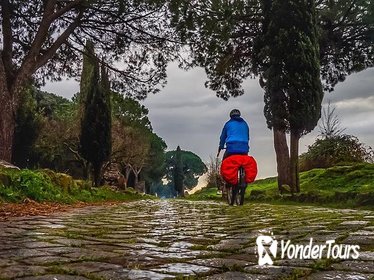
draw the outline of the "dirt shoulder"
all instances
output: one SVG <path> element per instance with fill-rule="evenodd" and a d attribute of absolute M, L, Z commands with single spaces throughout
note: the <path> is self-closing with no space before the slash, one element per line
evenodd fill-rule
<path fill-rule="evenodd" d="M 113 201 L 97 202 L 91 203 L 79 202 L 72 204 L 65 204 L 53 202 L 43 202 L 39 203 L 32 200 L 27 199 L 22 203 L 0 203 L 0 221 L 4 221 L 9 219 L 13 217 L 32 216 L 36 216 L 43 215 L 41 216 L 50 215 L 59 212 L 63 212 L 70 211 L 74 209 L 89 206 L 110 205 L 114 205 L 119 204 L 124 202 L 122 201 Z"/>

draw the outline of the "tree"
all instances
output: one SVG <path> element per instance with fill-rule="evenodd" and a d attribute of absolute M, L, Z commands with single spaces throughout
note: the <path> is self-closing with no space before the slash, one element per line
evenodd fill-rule
<path fill-rule="evenodd" d="M 125 178 L 127 182 L 131 171 L 134 175 L 134 187 L 138 184 L 139 174 L 148 163 L 151 144 L 149 139 L 150 135 L 148 131 L 143 130 L 139 128 L 128 127 L 122 128 L 123 134 L 124 141 L 123 139 L 124 146 L 121 146 L 120 155 L 122 165 L 126 171 Z"/>
<path fill-rule="evenodd" d="M 41 113 L 38 109 L 38 105 L 35 98 L 37 90 L 31 86 L 24 89 L 26 92 L 23 94 L 17 114 L 15 132 L 15 141 L 12 154 L 15 165 L 21 168 L 29 168 L 33 167 L 34 162 L 33 161 L 33 147 L 39 135 L 42 125 L 42 120 L 43 118 Z"/>
<path fill-rule="evenodd" d="M 76 121 L 76 104 L 62 97 L 46 92 L 42 92 L 33 86 L 29 86 L 23 96 L 24 99 L 17 115 L 16 137 L 13 152 L 14 160 L 18 166 L 30 168 L 48 168 L 67 173 L 82 178 L 81 165 L 80 159 L 74 156 L 78 155 L 70 150 L 76 151 L 79 143 L 78 134 L 78 126 Z"/>
<path fill-rule="evenodd" d="M 235 97 L 244 93 L 241 85 L 246 78 L 258 76 L 260 84 L 265 90 L 265 104 L 282 104 L 289 101 L 289 91 L 280 90 L 277 86 L 284 87 L 281 76 L 272 75 L 271 71 L 280 72 L 276 67 L 265 73 L 263 65 L 268 63 L 269 55 L 263 55 L 262 51 L 268 44 L 266 37 L 272 18 L 273 4 L 282 2 L 272 0 L 232 1 L 185 1 L 181 0 L 170 7 L 174 14 L 173 23 L 176 27 L 180 36 L 192 48 L 186 67 L 200 66 L 205 68 L 208 78 L 206 86 L 215 91 L 218 96 L 226 100 L 231 96 Z M 315 0 L 317 14 L 310 19 L 316 22 L 319 36 L 319 57 L 321 65 L 320 72 L 324 83 L 322 88 L 332 90 L 336 83 L 343 80 L 345 76 L 374 65 L 374 52 L 373 48 L 374 36 L 374 2 L 364 0 L 345 0 L 341 1 Z M 290 156 L 286 137 L 286 133 L 290 127 L 289 111 L 275 105 L 264 110 L 269 114 L 273 114 L 278 123 L 273 123 L 274 144 L 277 159 L 278 181 L 279 188 L 284 184 L 290 184 Z M 310 101 L 317 106 L 312 111 L 309 126 L 313 124 L 318 117 L 318 98 L 314 100 L 306 99 L 305 106 Z M 293 164 L 295 163 L 298 133 L 294 132 L 292 138 Z M 274 76 L 273 86 L 266 88 L 266 75 Z M 319 86 L 314 74 L 308 78 L 310 85 L 314 84 L 315 89 Z M 311 54 L 309 61 L 316 62 L 315 49 Z M 293 49 L 285 49 L 277 56 L 285 55 Z M 307 30 L 311 37 L 315 37 L 315 31 Z M 300 91 L 294 91 L 293 97 L 297 97 Z M 293 123 L 294 130 L 298 129 L 299 124 Z M 309 46 L 316 46 L 313 38 Z M 310 66 L 316 68 L 317 64 L 313 62 Z M 300 113 L 310 113 L 302 109 Z M 303 3 L 300 1 L 292 1 L 292 3 Z M 293 119 L 297 120 L 298 112 Z M 283 1 L 286 6 L 289 1 Z M 289 19 L 288 13 L 284 18 Z M 269 89 L 273 92 L 270 96 Z"/>
<path fill-rule="evenodd" d="M 117 119 L 121 120 L 124 125 L 134 127 L 145 128 L 152 131 L 151 123 L 148 117 L 149 110 L 143 105 L 142 105 L 136 100 L 130 97 L 125 97 L 121 94 L 117 92 L 112 92 L 111 98 L 112 106 L 112 116 Z"/>
<path fill-rule="evenodd" d="M 283 170 L 289 173 L 287 184 L 291 186 L 291 190 L 299 193 L 298 164 L 298 149 L 300 137 L 314 129 L 320 117 L 321 106 L 323 94 L 320 78 L 319 54 L 314 2 L 309 0 L 283 1 L 273 0 L 270 11 L 265 15 L 269 17 L 263 44 L 264 47 L 259 56 L 263 56 L 260 67 L 260 71 L 265 84 L 265 116 L 267 120 L 268 127 L 280 134 L 289 131 L 291 136 L 290 145 L 290 157 L 288 166 L 289 170 Z M 278 157 L 282 157 L 287 162 L 288 150 L 283 149 L 287 146 L 276 141 L 274 143 L 278 152 Z M 280 181 L 279 186 L 283 185 L 284 181 Z"/>
<path fill-rule="evenodd" d="M 179 146 L 178 146 L 175 152 L 174 162 L 173 171 L 173 181 L 175 189 L 178 195 L 179 196 L 184 197 L 184 183 L 183 164 L 181 150 Z"/>
<path fill-rule="evenodd" d="M 198 178 L 208 171 L 206 166 L 199 156 L 190 151 L 180 150 L 183 165 L 182 168 L 184 179 L 184 186 L 188 189 L 195 187 L 198 183 Z M 168 151 L 166 154 L 166 171 L 167 169 L 166 177 L 169 181 L 173 180 L 174 169 L 176 162 L 176 151 Z"/>
<path fill-rule="evenodd" d="M 81 88 L 80 97 L 83 103 L 83 108 L 82 112 L 81 125 L 80 142 L 79 153 L 91 164 L 93 173 L 93 182 L 95 186 L 99 186 L 102 175 L 102 169 L 104 162 L 108 161 L 111 153 L 111 118 L 110 95 L 110 87 L 108 77 L 104 66 L 101 67 L 101 75 L 99 75 L 99 65 L 91 44 L 87 43 L 87 50 L 88 53 L 84 61 L 83 70 L 81 80 Z"/>
<path fill-rule="evenodd" d="M 23 88 L 32 80 L 41 85 L 48 79 L 53 81 L 58 80 L 63 76 L 76 77 L 80 72 L 81 56 L 86 40 L 91 40 L 95 43 L 103 64 L 105 60 L 113 78 L 113 88 L 144 99 L 148 93 L 159 90 L 158 84 L 164 84 L 166 76 L 166 66 L 168 61 L 176 57 L 175 51 L 180 45 L 174 41 L 173 33 L 169 26 L 167 4 L 163 1 L 154 0 L 132 1 L 120 0 L 100 1 L 85 1 L 81 0 L 63 1 L 52 0 L 40 1 L 3 0 L 0 5 L 1 11 L 1 19 L 0 80 L 0 158 L 11 162 L 11 153 L 14 140 L 14 134 L 16 114 L 22 97 Z M 123 62 L 124 68 L 118 69 L 113 66 L 115 62 Z"/>
<path fill-rule="evenodd" d="M 332 91 L 337 83 L 344 81 L 346 76 L 352 73 L 359 72 L 367 68 L 374 66 L 374 51 L 373 47 L 374 37 L 374 2 L 365 0 L 342 0 L 336 1 L 324 0 L 316 1 L 317 17 L 320 35 L 320 47 L 321 75 L 324 85 L 325 90 Z"/>
<path fill-rule="evenodd" d="M 149 192 L 151 184 L 159 184 L 162 178 L 165 174 L 165 150 L 167 146 L 163 140 L 152 131 L 152 127 L 148 117 L 148 109 L 137 101 L 129 97 L 125 97 L 118 93 L 112 91 L 112 114 L 114 121 L 112 132 L 113 138 L 113 144 L 112 161 L 120 164 L 126 183 L 128 180 L 131 172 L 133 172 L 137 181 L 141 177 L 146 182 L 146 191 Z"/>
<path fill-rule="evenodd" d="M 152 186 L 157 185 L 161 185 L 162 183 L 161 179 L 165 176 L 166 170 L 166 162 L 165 151 L 167 146 L 163 139 L 153 132 L 150 136 L 150 142 L 149 157 L 147 163 L 147 165 L 143 168 L 142 177 L 145 181 L 146 185 L 146 193 L 150 193 Z"/>
<path fill-rule="evenodd" d="M 140 173 L 144 168 L 150 164 L 151 148 L 151 140 L 152 134 L 148 131 L 144 129 L 123 125 L 119 120 L 114 120 L 112 131 L 113 139 L 113 149 L 111 157 L 111 161 L 117 163 L 121 166 L 121 172 L 124 178 L 126 188 L 129 178 L 132 171 L 135 179 L 134 186 L 138 183 Z"/>

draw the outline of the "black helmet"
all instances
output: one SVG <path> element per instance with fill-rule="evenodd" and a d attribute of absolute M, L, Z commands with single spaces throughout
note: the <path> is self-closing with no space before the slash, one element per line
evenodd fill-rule
<path fill-rule="evenodd" d="M 237 109 L 233 109 L 230 113 L 230 118 L 236 117 L 240 117 L 241 115 L 240 111 Z"/>

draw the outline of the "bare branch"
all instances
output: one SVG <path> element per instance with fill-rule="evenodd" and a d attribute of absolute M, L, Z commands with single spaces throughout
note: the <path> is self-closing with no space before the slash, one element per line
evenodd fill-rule
<path fill-rule="evenodd" d="M 140 79 L 134 76 L 128 74 L 123 71 L 112 66 L 106 62 L 102 59 L 98 57 L 99 58 L 97 58 L 100 64 L 100 65 L 104 65 L 107 68 L 127 78 L 143 83 L 147 83 L 152 80 L 153 80 L 156 75 L 157 77 L 157 73 L 156 73 L 149 78 L 150 79 L 144 80 Z M 67 45 L 73 49 L 83 54 L 85 54 L 84 50 L 81 50 L 77 48 L 71 44 L 67 42 Z"/>
<path fill-rule="evenodd" d="M 49 16 L 48 21 L 48 22 L 52 22 L 57 19 L 57 18 L 79 6 L 82 2 L 83 4 L 83 0 L 77 0 L 70 2 L 67 5 L 62 8 L 61 8 L 51 15 Z"/>
<path fill-rule="evenodd" d="M 83 11 L 80 11 L 77 17 L 55 41 L 52 45 L 43 55 L 38 57 L 37 61 L 34 68 L 36 70 L 45 64 L 49 59 L 53 57 L 53 56 L 63 43 L 65 43 L 68 38 L 79 24 L 81 18 L 83 14 Z"/>
<path fill-rule="evenodd" d="M 322 114 L 322 121 L 320 125 L 319 124 L 320 135 L 324 138 L 326 139 L 338 136 L 342 134 L 344 132 L 345 128 L 341 128 L 340 121 L 338 117 L 335 113 L 336 108 L 335 107 L 331 107 L 331 101 L 329 101 L 328 104 L 327 109 L 325 108 L 323 109 Z"/>

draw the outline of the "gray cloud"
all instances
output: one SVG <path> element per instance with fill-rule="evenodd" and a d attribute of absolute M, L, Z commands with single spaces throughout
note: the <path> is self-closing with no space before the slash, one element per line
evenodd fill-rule
<path fill-rule="evenodd" d="M 263 92 L 256 79 L 249 79 L 244 83 L 245 95 L 225 101 L 216 97 L 214 92 L 204 87 L 206 76 L 203 69 L 197 68 L 187 72 L 178 68 L 176 64 L 171 64 L 168 68 L 168 83 L 162 91 L 155 95 L 151 95 L 142 103 L 149 108 L 149 116 L 155 132 L 165 140 L 170 150 L 175 149 L 179 144 L 183 150 L 190 150 L 202 157 L 203 161 L 208 161 L 210 156 L 215 156 L 217 151 L 219 138 L 223 125 L 228 119 L 228 115 L 231 109 L 238 108 L 250 125 L 251 149 L 250 153 L 257 159 L 259 167 L 259 178 L 276 175 L 275 153 L 273 147 L 272 132 L 267 128 L 265 119 L 263 115 Z M 325 94 L 324 104 L 331 100 L 341 121 L 342 127 L 346 127 L 346 133 L 356 135 L 363 142 L 374 147 L 373 125 L 374 121 L 374 88 L 373 83 L 374 69 L 369 69 L 359 73 L 351 75 L 343 83 L 338 84 L 334 92 Z M 79 88 L 78 84 L 73 79 L 66 82 L 48 84 L 44 89 L 70 98 Z M 302 153 L 307 150 L 307 146 L 313 143 L 318 134 L 318 127 L 313 132 L 303 137 L 300 143 L 300 149 Z"/>
<path fill-rule="evenodd" d="M 263 112 L 263 91 L 259 86 L 257 80 L 247 80 L 244 85 L 245 94 L 237 98 L 232 98 L 226 102 L 216 97 L 214 92 L 204 87 L 206 76 L 203 69 L 194 69 L 188 72 L 179 69 L 173 64 L 168 67 L 168 84 L 161 93 L 148 98 L 143 102 L 150 110 L 150 118 L 156 132 L 165 139 L 170 149 L 175 149 L 178 144 L 184 149 L 191 150 L 200 155 L 204 160 L 208 160 L 210 156 L 215 156 L 218 144 L 218 140 L 223 124 L 227 121 L 229 111 L 233 108 L 239 108 L 250 126 L 251 144 L 251 154 L 257 159 L 259 166 L 259 177 L 264 177 L 276 175 L 275 153 L 273 147 L 272 133 L 267 127 Z M 351 75 L 346 81 L 338 85 L 334 92 L 325 94 L 324 104 L 331 100 L 332 105 L 337 107 L 336 111 L 340 117 L 342 126 L 347 128 L 345 132 L 359 137 L 361 141 L 369 145 L 374 143 L 374 139 L 371 126 L 374 122 L 374 88 L 371 81 L 374 76 L 374 69 L 369 69 L 363 72 Z M 300 152 L 305 152 L 308 145 L 312 144 L 318 135 L 318 126 L 313 132 L 303 137 L 300 144 Z"/>

